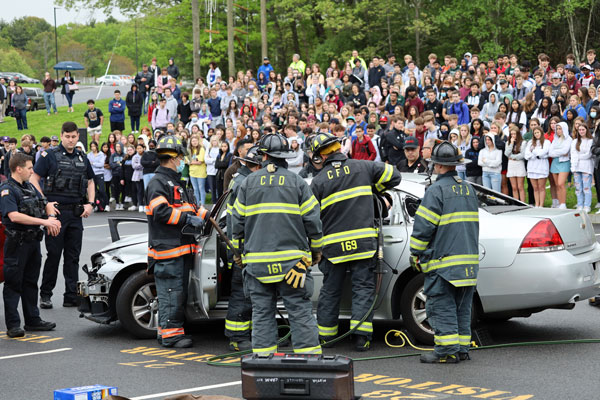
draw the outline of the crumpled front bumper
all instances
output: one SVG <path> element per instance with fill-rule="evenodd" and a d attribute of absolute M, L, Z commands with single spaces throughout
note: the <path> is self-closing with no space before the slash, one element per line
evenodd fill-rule
<path fill-rule="evenodd" d="M 96 277 L 89 277 L 87 281 L 79 281 L 77 285 L 77 293 L 81 300 L 78 309 L 80 312 L 80 316 L 97 323 L 103 324 L 107 324 L 117 319 L 116 312 L 111 306 L 109 300 L 109 292 L 112 281 L 99 273 Z"/>

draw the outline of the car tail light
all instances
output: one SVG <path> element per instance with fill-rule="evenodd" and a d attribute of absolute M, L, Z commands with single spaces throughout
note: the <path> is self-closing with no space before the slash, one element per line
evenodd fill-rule
<path fill-rule="evenodd" d="M 28 104 L 31 104 L 32 102 L 31 98 L 28 98 Z"/>
<path fill-rule="evenodd" d="M 547 252 L 564 250 L 564 243 L 556 227 L 550 219 L 544 219 L 539 222 L 528 232 L 523 241 L 519 250 L 520 253 Z"/>

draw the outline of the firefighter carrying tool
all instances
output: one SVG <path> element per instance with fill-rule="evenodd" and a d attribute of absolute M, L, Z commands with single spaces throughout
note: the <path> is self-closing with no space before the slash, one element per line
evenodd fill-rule
<path fill-rule="evenodd" d="M 192 340 L 184 335 L 184 311 L 187 295 L 187 286 L 194 253 L 198 250 L 193 236 L 181 234 L 182 227 L 188 225 L 201 230 L 208 213 L 203 207 L 198 208 L 186 191 L 180 185 L 186 151 L 179 139 L 173 136 L 165 136 L 159 140 L 156 151 L 160 160 L 160 165 L 147 187 L 146 196 L 148 203 L 146 210 L 148 222 L 148 245 L 149 272 L 154 274 L 159 305 L 158 322 L 158 337 L 163 347 L 183 348 L 192 346 Z"/>
<path fill-rule="evenodd" d="M 318 260 L 321 248 L 322 226 L 319 216 L 319 206 L 307 183 L 296 174 L 287 170 L 286 158 L 294 157 L 284 136 L 277 134 L 267 134 L 261 138 L 258 147 L 263 158 L 262 169 L 251 174 L 241 183 L 232 212 L 233 239 L 238 241 L 243 263 L 247 265 L 243 272 L 245 288 L 252 300 L 252 347 L 254 353 L 265 354 L 275 353 L 277 349 L 277 324 L 276 320 L 277 298 L 280 294 L 289 316 L 294 353 L 321 354 L 316 321 L 312 314 L 311 296 L 314 288 L 313 278 L 310 274 L 310 264 Z"/>
<path fill-rule="evenodd" d="M 426 310 L 428 320 L 434 331 L 435 351 L 421 355 L 421 363 L 457 363 L 461 360 L 468 360 L 471 337 L 471 306 L 479 269 L 478 246 L 479 225 L 478 204 L 476 192 L 472 186 L 458 177 L 455 166 L 465 164 L 465 160 L 457 147 L 445 140 L 434 147 L 431 159 L 437 179 L 426 191 L 422 201 L 416 213 L 410 244 L 411 256 L 411 265 L 416 269 L 425 273 L 424 293 L 427 297 Z"/>
<path fill-rule="evenodd" d="M 350 325 L 351 329 L 358 325 L 373 303 L 375 292 L 375 254 L 377 247 L 377 230 L 374 222 L 375 216 L 373 194 L 380 193 L 399 184 L 401 179 L 400 173 L 391 165 L 370 161 L 349 159 L 340 152 L 340 144 L 338 138 L 328 133 L 318 133 L 312 141 L 312 163 L 323 164 L 323 168 L 311 183 L 311 188 L 321 207 L 321 219 L 323 223 L 323 259 L 318 268 L 323 272 L 323 284 L 319 297 L 317 316 L 320 339 L 322 344 L 335 338 L 338 333 L 339 309 L 343 283 L 348 270 L 352 276 L 352 313 Z M 355 346 L 358 351 L 369 350 L 373 332 L 371 314 L 355 332 Z"/>

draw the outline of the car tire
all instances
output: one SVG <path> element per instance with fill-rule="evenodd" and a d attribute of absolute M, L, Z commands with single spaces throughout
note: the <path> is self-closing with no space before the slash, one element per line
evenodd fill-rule
<path fill-rule="evenodd" d="M 32 107 L 32 111 L 37 111 L 38 109 L 38 107 L 37 103 L 34 103 Z"/>
<path fill-rule="evenodd" d="M 134 273 L 125 280 L 118 293 L 116 301 L 116 309 L 118 318 L 124 328 L 134 336 L 141 339 L 146 339 L 155 338 L 157 334 L 157 329 L 158 301 L 156 293 L 156 288 L 153 276 L 149 276 L 145 270 L 141 270 Z"/>
<path fill-rule="evenodd" d="M 423 293 L 424 283 L 424 274 L 419 274 L 410 280 L 402 292 L 400 307 L 403 323 L 407 330 L 420 342 L 429 345 L 434 345 L 433 330 L 427 323 L 425 311 L 425 302 L 426 298 Z"/>

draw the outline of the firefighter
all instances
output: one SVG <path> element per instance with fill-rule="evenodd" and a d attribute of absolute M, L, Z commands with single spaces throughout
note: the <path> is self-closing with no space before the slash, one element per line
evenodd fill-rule
<path fill-rule="evenodd" d="M 53 205 L 47 202 L 29 181 L 33 171 L 32 158 L 20 152 L 14 154 L 10 159 L 9 166 L 12 174 L 0 190 L 1 194 L 0 201 L 2 216 L 2 223 L 5 227 L 6 242 L 4 248 L 4 268 L 5 280 L 3 292 L 6 335 L 11 338 L 22 337 L 26 334 L 20 326 L 21 322 L 18 311 L 18 305 L 21 300 L 25 323 L 24 328 L 28 331 L 47 331 L 52 330 L 56 327 L 55 323 L 42 320 L 37 304 L 38 289 L 37 284 L 41 267 L 41 257 L 40 242 L 43 237 L 43 232 L 39 226 L 45 226 L 49 235 L 56 236 L 60 233 L 61 223 L 57 218 L 48 218 L 46 213 L 54 211 Z"/>
<path fill-rule="evenodd" d="M 271 354 L 277 351 L 277 330 L 276 313 L 278 294 L 281 298 L 288 312 L 292 335 L 292 342 L 295 353 L 321 354 L 316 321 L 313 316 L 311 298 L 315 286 L 310 271 L 310 266 L 318 262 L 320 258 L 322 231 L 319 206 L 307 183 L 295 173 L 288 171 L 285 159 L 294 157 L 284 136 L 280 134 L 267 134 L 260 139 L 258 147 L 263 161 L 261 170 L 251 174 L 241 183 L 232 211 L 233 239 L 239 241 L 239 248 L 243 255 L 241 260 L 236 257 L 236 262 L 246 264 L 244 271 L 244 286 L 252 301 L 252 348 L 254 353 Z"/>
<path fill-rule="evenodd" d="M 149 272 L 154 274 L 159 305 L 158 322 L 158 330 L 159 340 L 164 347 L 184 348 L 192 346 L 192 340 L 185 335 L 183 327 L 189 272 L 197 246 L 193 236 L 188 235 L 184 236 L 181 232 L 184 225 L 189 225 L 200 231 L 208 212 L 203 208 L 195 205 L 189 193 L 181 187 L 181 172 L 185 166 L 184 159 L 186 151 L 179 139 L 173 136 L 164 136 L 159 140 L 156 150 L 160 163 L 153 178 L 149 181 L 146 193 L 148 204 L 146 211 L 148 222 L 148 246 Z"/>
<path fill-rule="evenodd" d="M 431 159 L 438 179 L 426 190 L 425 195 L 416 213 L 410 244 L 412 267 L 425 273 L 424 293 L 427 297 L 426 310 L 428 320 L 434 331 L 434 351 L 421 355 L 421 363 L 457 363 L 461 360 L 469 359 L 469 348 L 471 337 L 471 306 L 479 269 L 478 250 L 479 221 L 477 196 L 473 186 L 458 177 L 455 167 L 471 160 L 465 160 L 457 147 L 445 140 L 434 147 Z"/>
<path fill-rule="evenodd" d="M 248 350 L 252 348 L 250 333 L 250 324 L 252 313 L 252 306 L 250 301 L 246 299 L 243 289 L 243 279 L 240 266 L 233 266 L 232 270 L 231 287 L 231 291 L 229 299 L 228 312 L 225 321 L 225 334 L 230 340 L 229 347 L 231 351 L 237 351 Z M 237 197 L 237 193 L 241 184 L 248 175 L 260 169 L 262 158 L 258 153 L 258 146 L 252 146 L 243 157 L 241 156 L 237 158 L 240 163 L 240 167 L 234 175 L 230 187 L 231 193 L 228 200 L 227 211 L 227 233 L 231 240 L 232 227 L 231 216 L 233 206 Z M 239 248 L 238 241 L 233 240 L 234 247 Z M 228 251 L 228 260 L 232 260 L 232 254 Z"/>
<path fill-rule="evenodd" d="M 375 291 L 375 254 L 377 247 L 377 230 L 374 223 L 375 215 L 373 196 L 399 184 L 401 179 L 400 173 L 391 165 L 372 161 L 349 159 L 340 152 L 340 144 L 338 138 L 328 133 L 318 133 L 312 142 L 312 161 L 316 164 L 323 164 L 322 170 L 312 181 L 311 188 L 321 206 L 321 219 L 323 223 L 323 260 L 319 267 L 323 274 L 323 284 L 319 297 L 317 317 L 320 339 L 322 344 L 334 338 L 338 332 L 339 307 L 346 271 L 350 271 L 352 279 L 352 313 L 350 325 L 351 329 L 359 325 L 355 333 L 355 348 L 359 351 L 369 351 L 373 331 L 371 314 L 360 326 L 360 321 L 368 311 L 373 303 Z"/>

